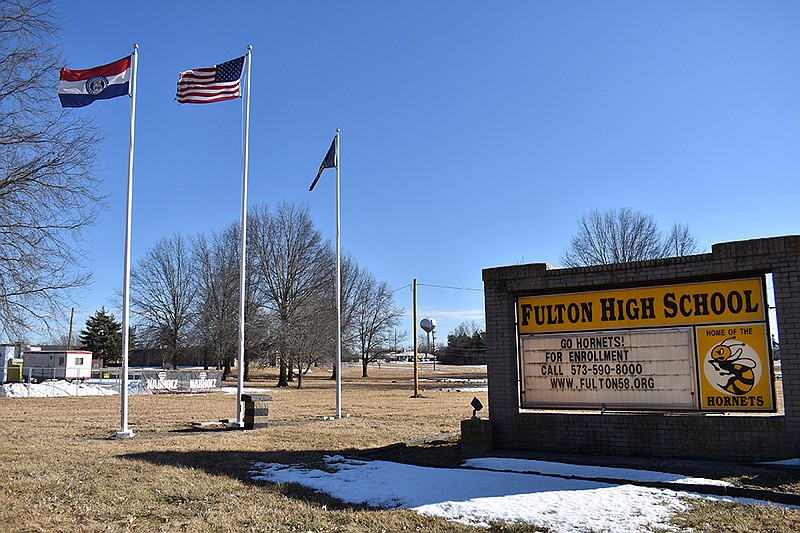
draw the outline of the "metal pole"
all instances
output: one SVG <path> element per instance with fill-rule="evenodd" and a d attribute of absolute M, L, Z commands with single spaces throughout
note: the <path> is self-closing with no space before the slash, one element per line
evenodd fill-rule
<path fill-rule="evenodd" d="M 248 164 L 249 150 L 249 121 L 251 66 L 251 55 L 252 45 L 248 45 L 247 60 L 247 75 L 245 101 L 244 138 L 242 185 L 241 228 L 240 257 L 239 304 L 238 358 L 237 364 L 238 370 L 237 393 L 236 397 L 237 405 L 237 417 L 234 427 L 244 428 L 242 404 L 242 396 L 244 376 L 245 307 L 246 253 L 246 227 L 247 205 Z"/>
<path fill-rule="evenodd" d="M 426 332 L 427 338 L 427 356 L 430 357 L 431 347 L 431 337 L 430 332 Z"/>
<path fill-rule="evenodd" d="M 342 418 L 342 375 L 341 352 L 342 342 L 341 293 L 341 263 L 340 258 L 341 254 L 340 219 L 340 129 L 337 129 L 335 140 L 336 144 L 335 153 L 336 175 L 336 299 L 337 321 L 337 348 L 336 363 L 337 367 L 336 376 L 336 418 Z"/>
<path fill-rule="evenodd" d="M 431 352 L 433 356 L 433 369 L 435 372 L 436 368 L 436 361 L 435 348 L 436 350 L 435 341 L 435 330 L 432 330 L 431 335 L 432 333 L 433 341 L 433 346 Z"/>
<path fill-rule="evenodd" d="M 129 308 L 130 286 L 130 245 L 132 202 L 132 189 L 133 171 L 136 94 L 138 59 L 138 44 L 134 44 L 134 48 L 131 58 L 131 72 L 130 93 L 131 97 L 128 163 L 125 242 L 124 259 L 124 268 L 122 322 L 122 372 L 120 389 L 121 403 L 121 419 L 120 428 L 116 434 L 116 438 L 131 438 L 134 434 L 128 427 L 128 367 L 129 345 Z"/>

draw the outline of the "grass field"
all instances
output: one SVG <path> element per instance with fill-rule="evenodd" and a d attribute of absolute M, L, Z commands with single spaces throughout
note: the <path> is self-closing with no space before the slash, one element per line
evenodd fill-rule
<path fill-rule="evenodd" d="M 193 429 L 190 423 L 235 417 L 235 397 L 229 394 L 131 396 L 129 414 L 134 439 L 111 440 L 119 426 L 119 397 L 39 398 L 20 399 L 0 398 L 0 530 L 8 531 L 481 531 L 407 511 L 379 510 L 344 504 L 298 486 L 282 486 L 251 481 L 247 473 L 254 461 L 293 463 L 319 463 L 325 454 L 367 452 L 379 447 L 457 431 L 461 420 L 471 415 L 470 401 L 475 395 L 486 405 L 486 392 L 454 392 L 434 389 L 460 387 L 457 383 L 435 381 L 439 379 L 471 379 L 484 377 L 483 369 L 438 366 L 436 372 L 426 368 L 421 374 L 422 398 L 414 398 L 410 369 L 386 366 L 370 370 L 370 377 L 362 380 L 359 367 L 346 368 L 343 379 L 343 410 L 350 417 L 323 422 L 335 409 L 334 385 L 325 371 L 305 376 L 302 389 L 274 389 L 275 376 L 269 372 L 258 374 L 245 386 L 271 388 L 270 428 L 253 431 Z M 768 508 L 722 504 L 697 504 L 692 511 L 676 519 L 682 527 L 708 531 L 797 530 L 800 526 L 800 512 L 794 509 Z M 456 463 L 464 458 L 452 438 L 440 446 L 421 443 L 419 456 L 443 463 Z M 741 482 L 798 491 L 800 483 L 793 475 Z M 495 526 L 498 531 L 533 531 L 529 526 Z"/>

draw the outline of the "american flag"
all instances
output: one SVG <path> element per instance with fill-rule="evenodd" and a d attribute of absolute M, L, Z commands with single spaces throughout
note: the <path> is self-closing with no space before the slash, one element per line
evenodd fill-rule
<path fill-rule="evenodd" d="M 210 103 L 233 99 L 240 97 L 241 81 L 245 57 L 243 56 L 212 67 L 191 69 L 180 73 L 177 89 L 177 102 L 182 103 Z"/>

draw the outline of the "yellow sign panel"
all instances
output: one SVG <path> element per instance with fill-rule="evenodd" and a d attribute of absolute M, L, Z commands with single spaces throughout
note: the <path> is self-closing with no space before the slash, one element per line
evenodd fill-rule
<path fill-rule="evenodd" d="M 700 379 L 700 409 L 705 410 L 729 411 L 733 410 L 752 411 L 774 411 L 774 395 L 766 325 L 761 324 L 733 324 L 696 328 L 697 363 Z"/>
<path fill-rule="evenodd" d="M 719 324 L 765 320 L 765 307 L 761 278 L 711 282 L 552 295 L 520 297 L 517 305 L 519 334 L 531 333 L 679 326 L 703 324 Z"/>

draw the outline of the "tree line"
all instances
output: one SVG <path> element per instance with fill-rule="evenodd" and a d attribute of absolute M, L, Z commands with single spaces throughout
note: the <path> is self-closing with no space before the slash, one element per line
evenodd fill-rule
<path fill-rule="evenodd" d="M 246 255 L 245 336 L 245 377 L 254 362 L 279 366 L 278 386 L 285 386 L 297 376 L 298 381 L 313 366 L 329 362 L 336 350 L 335 255 L 331 245 L 314 226 L 307 207 L 281 201 L 273 211 L 266 204 L 249 209 Z M 137 336 L 141 345 L 166 349 L 165 366 L 177 367 L 179 352 L 191 346 L 199 348 L 213 364 L 228 370 L 238 351 L 240 226 L 236 222 L 223 230 L 187 240 L 179 235 L 163 238 L 147 251 L 131 271 L 131 308 L 138 321 Z M 341 260 L 343 345 L 367 364 L 381 350 L 402 316 L 386 283 L 379 282 L 348 253 Z"/>
<path fill-rule="evenodd" d="M 325 241 L 311 219 L 307 206 L 281 202 L 272 211 L 266 204 L 249 209 L 246 255 L 245 324 L 245 375 L 247 379 L 252 364 L 275 365 L 279 368 L 278 386 L 286 386 L 296 378 L 300 387 L 303 374 L 313 366 L 330 363 L 336 351 L 335 254 L 329 241 Z M 177 369 L 180 355 L 190 350 L 200 355 L 205 364 L 229 370 L 238 353 L 240 250 L 240 225 L 234 222 L 225 229 L 188 238 L 178 235 L 162 238 L 146 251 L 131 270 L 131 308 L 135 324 L 135 348 L 153 348 L 162 354 L 162 367 Z M 368 364 L 387 351 L 403 311 L 395 305 L 392 291 L 348 254 L 341 258 L 343 350 L 360 359 L 365 377 Z M 108 319 L 102 308 L 82 332 L 81 339 L 86 347 L 92 348 L 89 332 L 97 319 Z"/>

